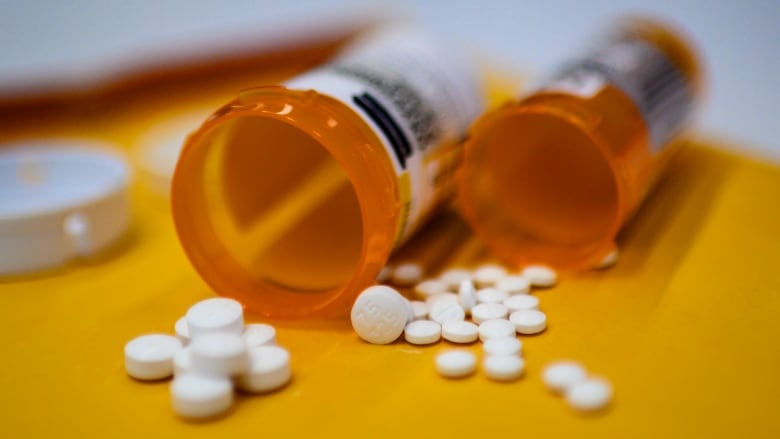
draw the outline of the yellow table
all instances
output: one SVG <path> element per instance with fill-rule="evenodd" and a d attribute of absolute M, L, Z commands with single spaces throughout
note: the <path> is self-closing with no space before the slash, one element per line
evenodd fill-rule
<path fill-rule="evenodd" d="M 383 347 L 361 343 L 346 321 L 276 322 L 279 342 L 292 352 L 294 380 L 286 389 L 264 396 L 242 396 L 229 416 L 206 423 L 184 422 L 171 412 L 167 382 L 144 384 L 127 377 L 123 367 L 123 345 L 139 333 L 173 331 L 173 323 L 196 301 L 213 295 L 192 269 L 178 244 L 166 206 L 135 181 L 132 186 L 133 217 L 130 233 L 115 247 L 96 259 L 32 277 L 0 280 L 0 390 L 0 436 L 7 438 L 38 437 L 246 437 L 486 437 L 492 433 L 502 437 L 780 437 L 780 245 L 780 167 L 723 152 L 705 141 L 681 151 L 664 180 L 620 237 L 621 259 L 613 269 L 563 277 L 558 288 L 536 291 L 551 324 L 544 334 L 523 338 L 527 370 L 524 378 L 508 385 L 491 382 L 481 373 L 464 380 L 444 380 L 434 372 L 433 356 L 450 346 L 446 341 L 426 348 L 399 342 Z M 150 120 L 164 116 L 166 96 L 145 97 L 114 111 L 21 127 L 8 138 L 32 134 L 90 134 L 132 146 Z M 579 415 L 543 388 L 539 372 L 549 361 L 566 358 L 580 360 L 589 370 L 612 380 L 616 394 L 612 407 L 597 415 Z M 424 233 L 398 254 L 396 260 L 418 259 L 434 273 L 449 265 L 473 265 L 490 258 L 459 218 L 449 212 L 434 220 Z M 232 89 L 221 89 L 179 101 L 183 106 L 210 98 L 220 103 L 232 94 Z"/>

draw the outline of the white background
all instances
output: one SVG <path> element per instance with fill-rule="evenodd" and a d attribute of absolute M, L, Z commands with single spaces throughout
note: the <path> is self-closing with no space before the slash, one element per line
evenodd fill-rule
<path fill-rule="evenodd" d="M 429 28 L 522 68 L 533 78 L 550 71 L 579 48 L 611 18 L 621 13 L 645 11 L 671 18 L 686 29 L 705 53 L 709 75 L 709 95 L 700 120 L 704 133 L 726 136 L 736 148 L 780 161 L 780 85 L 780 0 L 731 1 L 727 0 L 627 1 L 601 0 L 582 1 L 550 0 L 537 2 L 492 0 L 466 1 L 431 0 L 427 1 L 395 0 L 392 8 L 377 2 L 348 0 L 206 1 L 182 0 L 90 1 L 0 1 L 0 82 L 5 83 L 49 75 L 83 75 L 101 60 L 127 59 L 165 44 L 186 41 L 202 43 L 231 37 L 245 30 L 283 28 L 292 33 L 305 32 L 306 26 L 298 24 L 302 18 L 313 21 L 347 15 L 355 11 L 375 7 L 411 18 Z"/>

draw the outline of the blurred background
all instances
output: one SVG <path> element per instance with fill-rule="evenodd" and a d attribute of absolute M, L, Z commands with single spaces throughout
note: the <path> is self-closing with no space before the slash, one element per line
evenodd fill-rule
<path fill-rule="evenodd" d="M 574 53 L 612 17 L 628 12 L 647 12 L 669 18 L 687 30 L 705 54 L 709 73 L 709 95 L 700 121 L 705 133 L 725 137 L 730 147 L 780 161 L 780 128 L 775 111 L 780 99 L 780 2 L 775 0 L 729 1 L 662 0 L 520 1 L 485 0 L 458 2 L 440 0 L 387 2 L 348 0 L 314 0 L 280 1 L 146 0 L 124 1 L 71 0 L 1 1 L 0 13 L 0 98 L 17 99 L 68 89 L 85 89 L 143 65 L 158 64 L 188 58 L 208 59 L 226 51 L 249 52 L 262 49 L 266 45 L 288 44 L 314 30 L 324 32 L 377 16 L 404 17 L 468 45 L 525 73 L 531 83 Z"/>

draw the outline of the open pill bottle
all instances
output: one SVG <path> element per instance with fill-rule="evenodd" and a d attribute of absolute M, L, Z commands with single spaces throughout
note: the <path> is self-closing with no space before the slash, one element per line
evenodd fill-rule
<path fill-rule="evenodd" d="M 174 174 L 171 197 L 175 227 L 185 251 L 197 271 L 217 293 L 240 299 L 253 313 L 280 318 L 346 315 L 360 290 L 372 284 L 394 248 L 405 241 L 443 201 L 450 199 L 455 187 L 455 171 L 462 158 L 462 140 L 470 123 L 485 110 L 485 94 L 478 72 L 461 49 L 404 26 L 374 30 L 357 40 L 329 64 L 292 79 L 281 86 L 250 88 L 213 114 L 187 139 Z"/>
<path fill-rule="evenodd" d="M 569 64 L 535 93 L 489 112 L 479 119 L 470 130 L 458 186 L 459 205 L 468 222 L 496 256 L 513 266 L 541 263 L 561 269 L 587 269 L 595 266 L 614 249 L 616 235 L 640 204 L 669 159 L 679 146 L 679 134 L 689 121 L 697 100 L 702 95 L 702 76 L 700 63 L 691 47 L 676 30 L 654 20 L 632 18 L 621 22 L 584 57 Z"/>

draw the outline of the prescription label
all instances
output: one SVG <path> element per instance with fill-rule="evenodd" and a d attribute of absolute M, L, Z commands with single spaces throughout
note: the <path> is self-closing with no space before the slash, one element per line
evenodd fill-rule
<path fill-rule="evenodd" d="M 311 89 L 339 100 L 351 107 L 374 131 L 383 142 L 398 177 L 400 196 L 404 204 L 397 226 L 396 246 L 404 242 L 443 199 L 447 198 L 453 191 L 453 168 L 460 159 L 460 144 L 469 125 L 485 108 L 484 96 L 478 74 L 457 50 L 414 31 L 408 32 L 394 30 L 377 32 L 363 43 L 359 42 L 328 65 L 290 80 L 284 85 L 293 89 Z"/>
<path fill-rule="evenodd" d="M 686 123 L 692 109 L 694 96 L 690 81 L 668 57 L 656 45 L 637 37 L 622 35 L 607 40 L 588 55 L 565 68 L 543 89 L 553 91 L 562 91 L 584 97 L 592 97 L 608 84 L 612 84 L 622 90 L 639 108 L 648 127 L 654 152 L 660 151 L 679 131 Z"/>

